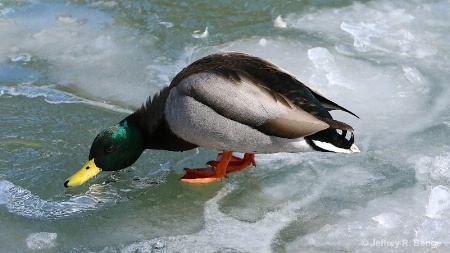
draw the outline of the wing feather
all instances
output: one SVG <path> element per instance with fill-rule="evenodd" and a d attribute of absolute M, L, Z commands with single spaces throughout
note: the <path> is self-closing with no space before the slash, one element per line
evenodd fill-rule
<path fill-rule="evenodd" d="M 279 137 L 288 138 L 298 138 L 310 135 L 330 127 L 330 125 L 300 108 L 283 95 L 255 82 L 255 79 L 249 78 L 243 73 L 237 73 L 239 78 L 228 79 L 221 74 L 211 73 L 197 73 L 186 78 L 180 86 L 185 86 L 186 95 L 190 96 L 211 108 L 219 114 L 231 120 L 248 125 L 266 134 Z M 221 99 L 226 95 L 228 99 Z"/>

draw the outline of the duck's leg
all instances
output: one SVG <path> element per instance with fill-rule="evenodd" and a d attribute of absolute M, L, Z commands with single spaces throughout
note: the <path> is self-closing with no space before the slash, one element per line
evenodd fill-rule
<path fill-rule="evenodd" d="M 228 164 L 226 171 L 226 174 L 234 173 L 242 170 L 249 166 L 251 164 L 256 167 L 255 156 L 255 155 L 251 153 L 245 153 L 243 158 L 238 158 L 240 157 L 233 156 Z M 209 161 L 207 164 L 211 166 L 217 166 L 220 161 L 221 161 L 223 154 L 224 153 L 219 153 L 216 160 Z"/>
<path fill-rule="evenodd" d="M 230 163 L 232 156 L 233 151 L 224 151 L 220 161 L 218 161 L 217 165 L 206 168 L 201 168 L 195 169 L 185 168 L 186 175 L 179 179 L 183 182 L 194 183 L 206 183 L 218 180 L 226 176 L 228 164 Z"/>

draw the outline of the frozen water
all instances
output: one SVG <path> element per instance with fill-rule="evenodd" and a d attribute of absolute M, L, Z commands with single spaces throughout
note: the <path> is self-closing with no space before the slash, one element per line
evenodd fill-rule
<path fill-rule="evenodd" d="M 118 3 L 115 1 L 96 1 L 91 4 L 91 7 L 98 8 L 110 8 L 115 7 Z"/>
<path fill-rule="evenodd" d="M 125 102 L 134 106 L 139 106 L 146 98 L 149 91 L 147 82 L 152 82 L 143 70 L 148 62 L 141 53 L 134 50 L 136 43 L 133 36 L 129 36 L 124 29 L 108 30 L 109 25 L 112 21 L 109 16 L 95 9 L 71 6 L 53 3 L 48 5 L 39 3 L 28 14 L 26 8 L 5 14 L 6 19 L 0 17 L 0 38 L 9 37 L 10 39 L 0 41 L 0 55 L 9 55 L 9 59 L 16 62 L 23 62 L 27 59 L 19 55 L 22 51 L 34 57 L 30 60 L 37 63 L 50 62 L 53 66 L 45 71 L 50 79 L 58 79 L 59 83 L 68 86 L 73 86 L 77 82 L 77 89 L 82 89 L 101 97 Z M 141 83 L 141 87 L 134 87 L 135 90 L 141 89 L 136 97 L 127 97 L 116 95 L 125 93 L 127 83 Z M 166 83 L 155 81 L 156 85 L 154 92 Z M 141 65 L 138 69 L 130 69 L 129 65 Z M 70 14 L 61 14 L 66 10 L 70 10 Z M 23 31 L 18 33 L 10 29 L 14 29 Z M 0 57 L 0 65 L 5 60 Z M 150 45 L 153 38 L 148 38 Z"/>
<path fill-rule="evenodd" d="M 118 106 L 100 102 L 94 101 L 79 97 L 69 93 L 61 91 L 55 88 L 56 87 L 51 85 L 47 86 L 38 86 L 31 83 L 24 83 L 17 86 L 0 86 L 0 97 L 5 95 L 18 96 L 25 96 L 29 98 L 44 97 L 45 101 L 52 104 L 69 103 L 83 103 L 110 110 L 120 112 L 129 113 L 133 112 L 131 110 Z"/>
<path fill-rule="evenodd" d="M 266 39 L 264 38 L 262 38 L 260 39 L 258 44 L 263 47 L 267 46 L 268 43 Z"/>
<path fill-rule="evenodd" d="M 397 214 L 395 213 L 382 213 L 379 215 L 371 218 L 376 221 L 381 225 L 387 228 L 393 228 L 397 227 L 399 222 L 399 218 Z"/>
<path fill-rule="evenodd" d="M 174 26 L 174 24 L 170 22 L 166 22 L 162 21 L 159 23 L 163 25 L 167 28 L 169 28 Z"/>
<path fill-rule="evenodd" d="M 278 15 L 274 21 L 274 26 L 278 28 L 286 28 L 287 26 L 286 22 L 282 19 L 281 15 L 279 15 L 279 17 Z"/>
<path fill-rule="evenodd" d="M 447 185 L 450 183 L 450 155 L 444 156 L 438 156 L 433 158 L 426 156 L 420 157 L 415 163 L 416 177 L 419 182 L 424 185 L 429 187 L 436 186 L 440 184 Z"/>
<path fill-rule="evenodd" d="M 408 66 L 404 66 L 402 67 L 405 74 L 405 77 L 413 84 L 420 86 L 427 86 L 426 83 L 425 79 L 421 73 L 415 68 Z"/>
<path fill-rule="evenodd" d="M 341 75 L 340 70 L 338 66 L 335 61 L 334 56 L 330 53 L 328 49 L 319 47 L 317 48 L 313 48 L 308 50 L 308 55 L 309 59 L 313 62 L 316 68 L 318 73 L 312 75 L 310 79 L 310 83 L 320 84 L 339 85 L 350 89 L 349 83 L 351 83 Z"/>
<path fill-rule="evenodd" d="M 291 252 L 297 247 L 308 249 L 313 249 L 317 247 L 323 249 L 337 247 L 360 252 L 422 252 L 437 248 L 445 251 L 445 244 L 448 240 L 444 239 L 445 233 L 445 229 L 449 226 L 447 222 L 439 219 L 432 220 L 424 216 L 426 203 L 423 203 L 423 198 L 427 196 L 418 188 L 407 189 L 403 189 L 390 196 L 378 198 L 370 201 L 367 207 L 357 210 L 353 210 L 348 214 L 340 219 L 338 223 L 324 225 L 317 232 L 309 234 L 291 245 Z M 370 218 L 370 215 L 381 211 L 382 213 Z M 409 201 L 399 202 L 399 198 L 408 199 Z"/>
<path fill-rule="evenodd" d="M 140 173 L 134 173 L 135 175 L 132 182 L 127 182 L 125 187 L 118 189 L 116 187 L 121 184 L 120 176 L 112 175 L 104 184 L 94 184 L 90 186 L 88 190 L 80 194 L 76 194 L 61 200 L 45 200 L 35 195 L 28 190 L 0 178 L 0 206 L 5 206 L 9 212 L 23 217 L 36 219 L 51 220 L 73 218 L 81 217 L 87 215 L 92 211 L 96 212 L 113 206 L 123 201 L 127 201 L 129 195 L 138 195 L 159 184 L 163 183 L 168 172 L 168 167 L 176 166 L 190 158 L 188 155 L 183 157 L 173 158 L 173 164 L 161 164 L 160 169 L 151 171 L 140 171 Z M 191 155 L 196 155 L 198 151 L 194 150 Z M 115 184 L 108 183 L 108 181 L 115 182 Z"/>
<path fill-rule="evenodd" d="M 438 185 L 432 189 L 430 195 L 426 215 L 431 218 L 441 218 L 442 216 L 449 217 L 450 217 L 450 190 L 449 188 L 444 186 Z"/>
<path fill-rule="evenodd" d="M 59 219 L 80 217 L 91 211 L 98 211 L 114 205 L 118 202 L 125 200 L 124 196 L 132 192 L 139 192 L 157 184 L 159 180 L 151 179 L 154 183 L 148 184 L 149 179 L 142 177 L 127 188 L 119 191 L 108 185 L 92 185 L 89 190 L 82 194 L 72 196 L 69 200 L 55 201 L 44 200 L 27 190 L 15 185 L 8 181 L 4 180 L 0 180 L 0 205 L 5 205 L 8 211 L 17 215 L 29 218 L 46 219 L 52 220 Z"/>
<path fill-rule="evenodd" d="M 17 55 L 16 55 L 12 57 L 11 56 L 11 61 L 14 62 L 29 62 L 31 59 L 31 55 L 27 53 L 21 53 Z"/>
<path fill-rule="evenodd" d="M 56 244 L 57 234 L 55 233 L 41 232 L 37 232 L 39 233 L 33 233 L 29 235 L 26 239 L 26 242 L 29 249 L 36 250 L 43 250 L 52 248 L 56 246 Z"/>
<path fill-rule="evenodd" d="M 295 15 L 289 16 L 288 20 L 292 20 L 292 26 L 316 33 L 325 32 L 329 38 L 336 41 L 347 37 L 338 30 L 344 31 L 352 37 L 353 41 L 352 49 L 340 42 L 338 47 L 343 52 L 353 52 L 353 50 L 366 53 L 394 53 L 394 56 L 404 56 L 422 59 L 437 55 L 445 45 L 434 40 L 441 36 L 439 32 L 442 26 L 447 26 L 439 21 L 444 19 L 445 14 L 448 9 L 448 3 L 441 1 L 433 4 L 429 3 L 424 3 L 420 5 L 411 3 L 391 4 L 384 2 L 378 1 L 365 4 L 359 3 L 355 3 L 347 7 L 338 9 L 331 11 L 322 10 L 304 15 L 299 18 Z M 432 39 L 438 43 L 430 46 L 429 39 Z M 433 27 L 434 29 L 428 31 L 426 27 Z M 321 24 L 327 23 L 326 27 Z"/>
<path fill-rule="evenodd" d="M 37 196 L 33 195 L 30 191 L 17 186 L 5 180 L 0 180 L 0 205 L 5 205 L 9 211 L 18 215 L 30 218 L 49 219 L 68 218 L 78 216 L 90 210 L 97 210 L 100 208 L 113 204 L 117 201 L 118 197 L 117 193 L 113 192 L 104 192 L 93 187 L 90 193 L 85 194 L 72 197 L 70 200 L 58 202 L 47 201 L 41 199 Z"/>
<path fill-rule="evenodd" d="M 0 86 L 0 96 L 3 95 L 20 96 L 25 96 L 31 98 L 40 97 L 44 97 L 47 102 L 56 104 L 61 103 L 72 103 L 81 102 L 76 97 L 66 93 L 60 91 L 51 86 L 38 86 L 30 84 L 21 84 L 21 85 L 10 87 L 12 86 Z"/>
<path fill-rule="evenodd" d="M 209 33 L 208 31 L 208 27 L 206 27 L 204 31 L 205 32 L 202 32 L 199 30 L 194 31 L 192 35 L 195 38 L 199 39 L 208 37 Z"/>
<path fill-rule="evenodd" d="M 225 187 L 213 198 L 206 202 L 204 211 L 205 221 L 204 229 L 195 234 L 184 236 L 175 236 L 144 241 L 129 245 L 122 249 L 121 252 L 135 252 L 141 250 L 148 250 L 154 248 L 158 249 L 163 248 L 169 252 L 215 252 L 219 251 L 222 252 L 230 250 L 248 252 L 271 252 L 271 244 L 273 239 L 281 228 L 285 227 L 295 216 L 295 205 L 287 205 L 277 211 L 266 213 L 263 218 L 255 223 L 247 223 L 231 217 L 221 212 L 219 208 L 219 203 L 232 189 Z"/>

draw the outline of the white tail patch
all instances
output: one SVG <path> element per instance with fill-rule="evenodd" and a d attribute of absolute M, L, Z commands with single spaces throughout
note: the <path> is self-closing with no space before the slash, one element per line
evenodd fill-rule
<path fill-rule="evenodd" d="M 315 140 L 312 140 L 314 144 L 318 147 L 323 149 L 326 150 L 339 153 L 359 153 L 360 151 L 358 147 L 354 144 L 353 143 L 349 149 L 338 148 L 330 143 L 323 142 Z"/>

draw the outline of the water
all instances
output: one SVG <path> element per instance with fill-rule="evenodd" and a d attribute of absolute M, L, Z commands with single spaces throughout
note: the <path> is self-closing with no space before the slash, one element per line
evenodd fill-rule
<path fill-rule="evenodd" d="M 302 2 L 262 1 L 255 3 L 239 1 L 204 2 L 126 1 L 14 1 L 0 1 L 0 251 L 5 252 L 386 252 L 448 252 L 450 247 L 448 232 L 450 228 L 450 151 L 448 137 L 450 133 L 449 67 L 450 1 L 306 1 Z M 177 179 L 182 176 L 184 167 L 196 167 L 215 157 L 216 152 L 202 148 L 182 153 L 155 151 L 146 151 L 134 166 L 118 173 L 104 173 L 83 186 L 66 190 L 62 183 L 85 162 L 91 142 L 99 131 L 119 121 L 171 80 L 175 74 L 194 60 L 210 53 L 226 50 L 241 51 L 257 55 L 276 63 L 336 102 L 356 113 L 361 120 L 337 111 L 333 115 L 355 127 L 357 144 L 362 152 L 357 155 L 327 154 L 287 154 L 257 155 L 257 165 L 220 182 L 200 186 L 182 184 Z"/>

